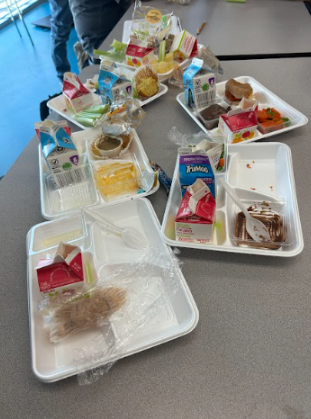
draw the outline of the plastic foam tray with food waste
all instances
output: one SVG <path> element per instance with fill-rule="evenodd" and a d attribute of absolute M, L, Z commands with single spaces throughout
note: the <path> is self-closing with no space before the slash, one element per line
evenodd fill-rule
<path fill-rule="evenodd" d="M 151 167 L 135 129 L 130 132 L 129 144 L 123 143 L 125 147 L 117 158 L 105 159 L 92 153 L 91 147 L 94 142 L 101 135 L 101 128 L 73 133 L 72 138 L 82 158 L 84 172 L 86 176 L 84 181 L 60 188 L 55 183 L 46 163 L 39 144 L 39 162 L 40 184 L 41 210 L 43 217 L 50 220 L 74 213 L 79 212 L 82 207 L 103 203 L 108 206 L 115 202 L 122 202 L 141 197 L 147 196 L 156 192 L 159 187 L 158 177 Z"/>
<path fill-rule="evenodd" d="M 85 214 L 80 213 L 34 226 L 29 232 L 27 238 L 28 270 L 28 292 L 32 365 L 35 375 L 44 382 L 53 382 L 73 375 L 78 374 L 82 384 L 96 379 L 96 374 L 101 374 L 104 370 L 95 369 L 102 365 L 110 366 L 119 359 L 163 343 L 191 332 L 198 322 L 198 311 L 190 291 L 181 272 L 179 264 L 170 248 L 161 239 L 159 222 L 151 204 L 145 199 L 138 199 L 122 203 L 118 203 L 108 207 L 101 205 L 89 208 Z M 78 288 L 62 289 L 57 293 L 44 294 L 48 284 L 41 281 L 45 288 L 38 288 L 37 266 L 55 257 L 60 242 L 64 242 L 72 249 L 80 249 L 83 263 L 84 281 Z M 129 246 L 116 232 L 106 227 L 105 220 L 122 230 L 130 228 L 144 239 L 144 249 L 138 250 Z M 96 321 L 92 323 L 87 315 L 91 309 Z M 90 306 L 87 299 L 94 303 Z"/>
<path fill-rule="evenodd" d="M 175 221 L 182 199 L 178 159 L 161 229 L 162 236 L 166 243 L 173 246 L 238 253 L 284 257 L 292 257 L 298 255 L 303 249 L 304 244 L 297 201 L 291 154 L 289 147 L 280 143 L 266 143 L 249 146 L 245 144 L 228 145 L 228 160 L 227 171 L 216 175 L 216 209 L 214 218 L 212 239 L 210 243 L 201 243 L 187 240 L 187 235 L 184 241 L 177 240 Z M 245 221 L 240 210 L 218 181 L 219 177 L 223 177 L 234 189 L 239 198 L 247 207 L 252 215 L 264 222 L 270 233 L 271 243 L 256 243 L 246 234 Z"/>
<path fill-rule="evenodd" d="M 75 114 L 68 107 L 65 101 L 65 97 L 62 93 L 61 95 L 48 101 L 47 106 L 53 111 L 60 115 L 80 128 L 85 130 L 91 128 L 84 125 L 75 118 Z M 143 100 L 139 100 L 140 106 L 144 106 L 153 101 L 157 99 L 168 92 L 168 87 L 160 82 L 159 89 L 158 93 L 151 97 Z M 100 96 L 94 92 L 92 92 L 93 100 L 95 105 L 102 105 L 102 100 Z M 118 66 L 128 72 L 133 73 L 133 69 L 131 67 L 124 65 L 118 63 Z"/>
<path fill-rule="evenodd" d="M 258 127 L 253 130 L 244 130 L 245 133 L 240 134 L 233 138 L 232 143 L 237 143 L 239 142 L 248 143 L 256 141 L 279 134 L 287 132 L 307 124 L 308 118 L 262 85 L 256 80 L 248 76 L 241 76 L 233 79 L 239 83 L 249 84 L 253 90 L 252 98 L 258 102 Z M 212 119 L 205 120 L 204 115 L 205 109 L 199 112 L 187 105 L 184 92 L 177 95 L 176 99 L 183 108 L 198 125 L 202 130 L 212 136 L 218 136 L 222 134 L 217 126 L 220 117 L 215 118 L 211 111 Z M 216 97 L 211 106 L 219 105 L 227 112 L 229 106 L 235 110 L 237 103 L 230 101 L 226 96 L 225 91 L 226 81 L 216 84 Z M 265 116 L 268 112 L 272 116 L 270 121 L 265 120 Z"/>

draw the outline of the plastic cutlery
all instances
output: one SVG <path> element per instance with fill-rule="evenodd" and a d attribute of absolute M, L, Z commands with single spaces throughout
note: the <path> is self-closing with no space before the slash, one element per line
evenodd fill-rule
<path fill-rule="evenodd" d="M 259 242 L 271 242 L 270 234 L 268 230 L 264 224 L 259 220 L 251 216 L 242 202 L 238 197 L 234 189 L 226 182 L 221 178 L 219 180 L 222 185 L 230 196 L 238 206 L 241 210 L 245 216 L 246 220 L 246 229 L 248 233 L 254 241 Z"/>
<path fill-rule="evenodd" d="M 136 229 L 131 227 L 121 228 L 117 226 L 105 218 L 100 215 L 100 216 L 88 209 L 84 208 L 83 212 L 91 217 L 99 223 L 102 227 L 116 235 L 120 236 L 126 244 L 130 247 L 138 250 L 142 250 L 148 247 L 148 242 L 146 238 Z"/>

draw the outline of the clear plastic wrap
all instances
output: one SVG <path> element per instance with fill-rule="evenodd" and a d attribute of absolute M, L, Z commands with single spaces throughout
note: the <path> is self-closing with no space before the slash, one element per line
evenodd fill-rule
<path fill-rule="evenodd" d="M 223 75 L 224 72 L 218 59 L 213 53 L 208 46 L 200 45 L 197 53 L 196 58 L 202 59 L 204 61 L 204 65 L 212 70 L 215 74 L 217 79 L 217 75 Z M 183 89 L 183 74 L 186 69 L 191 63 L 191 58 L 183 62 L 179 62 L 179 60 L 174 59 L 174 66 L 173 71 L 169 79 L 169 83 L 174 85 L 182 89 Z"/>
<path fill-rule="evenodd" d="M 192 147 L 192 150 L 195 151 L 200 149 L 204 149 L 209 152 L 209 155 L 214 164 L 214 167 L 217 172 L 226 172 L 227 168 L 228 144 L 228 140 L 227 136 L 215 134 L 216 135 L 210 135 L 202 131 L 196 134 L 190 133 L 183 134 L 178 131 L 176 127 L 173 127 L 168 134 L 168 139 L 173 143 L 179 146 L 184 147 Z"/>
<path fill-rule="evenodd" d="M 154 47 L 155 37 L 158 35 L 170 25 L 170 14 L 168 10 L 164 9 L 156 9 L 155 7 L 145 6 L 142 5 L 141 1 L 136 0 L 133 14 L 132 19 L 131 34 L 140 40 L 144 42 L 149 43 Z"/>
<path fill-rule="evenodd" d="M 81 385 L 93 383 L 102 375 L 110 370 L 111 366 L 119 359 L 129 354 L 141 337 L 148 341 L 152 344 L 152 331 L 160 325 L 163 319 L 167 319 L 174 315 L 171 303 L 179 288 L 178 279 L 178 273 L 180 266 L 178 259 L 162 251 L 158 248 L 152 247 L 145 251 L 139 259 L 132 263 L 108 264 L 103 266 L 99 269 L 98 278 L 95 283 L 76 289 L 74 293 L 67 292 L 58 294 L 53 297 L 47 296 L 39 303 L 38 307 L 40 312 L 44 317 L 47 330 L 51 342 L 61 345 L 63 340 L 72 335 L 97 330 L 91 339 L 81 339 L 75 349 L 73 355 L 74 362 L 78 371 L 78 381 Z"/>

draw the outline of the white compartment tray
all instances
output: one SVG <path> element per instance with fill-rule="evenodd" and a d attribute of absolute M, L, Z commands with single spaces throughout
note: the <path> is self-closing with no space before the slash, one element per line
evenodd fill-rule
<path fill-rule="evenodd" d="M 77 126 L 85 130 L 88 129 L 93 129 L 83 125 L 77 121 L 74 117 L 74 113 L 68 108 L 65 102 L 65 98 L 63 94 L 48 101 L 47 105 L 49 108 L 57 113 Z M 157 94 L 147 99 L 143 100 L 139 100 L 140 106 L 142 107 L 151 102 L 155 100 L 161 96 L 167 93 L 168 87 L 160 82 L 159 90 Z M 101 100 L 100 96 L 92 92 L 94 103 L 94 105 L 102 104 L 102 100 Z M 123 67 L 128 68 L 128 66 L 120 64 Z M 129 68 L 133 71 L 131 67 Z"/>
<path fill-rule="evenodd" d="M 216 175 L 217 194 L 216 201 L 216 220 L 223 228 L 214 229 L 213 243 L 207 244 L 188 243 L 177 241 L 175 237 L 175 220 L 181 201 L 178 160 L 175 170 L 170 193 L 165 212 L 161 230 L 162 237 L 166 243 L 172 246 L 209 250 L 215 250 L 227 252 L 284 257 L 290 257 L 295 256 L 302 252 L 304 245 L 297 201 L 291 154 L 290 148 L 282 143 L 265 143 L 251 145 L 241 144 L 229 145 L 229 159 L 227 176 L 227 182 L 240 189 L 237 192 L 241 199 L 251 199 L 251 193 L 254 188 L 256 193 L 260 193 L 258 198 L 262 200 L 264 196 L 266 201 L 285 200 L 290 224 L 289 229 L 290 243 L 277 250 L 258 249 L 249 247 L 237 247 L 232 240 L 232 227 L 233 207 L 231 199 L 217 183 L 217 177 L 222 175 Z M 255 195 L 252 200 L 257 200 Z"/>
<path fill-rule="evenodd" d="M 93 254 L 94 265 L 98 276 L 103 270 L 112 269 L 126 263 L 132 263 L 142 256 L 142 252 L 128 248 L 120 238 L 100 229 L 96 223 L 87 224 L 86 231 L 80 214 L 48 222 L 42 223 L 32 227 L 27 236 L 28 272 L 28 294 L 32 368 L 37 378 L 45 382 L 53 382 L 63 379 L 81 372 L 81 365 L 74 358 L 75 349 L 84 348 L 86 351 L 100 334 L 100 330 L 95 328 L 68 337 L 56 344 L 51 343 L 46 332 L 43 327 L 43 320 L 36 307 L 40 297 L 35 270 L 39 260 L 55 254 L 58 242 L 64 239 Z M 165 297 L 165 307 L 141 328 L 126 342 L 118 356 L 109 354 L 107 358 L 101 360 L 101 364 L 134 354 L 169 341 L 189 333 L 196 327 L 198 320 L 198 310 L 180 268 L 170 271 L 174 277 L 170 277 L 174 284 L 174 292 L 168 292 L 165 282 L 161 276 L 161 268 L 158 278 L 143 278 L 146 295 L 152 300 L 153 296 L 161 287 Z M 171 249 L 163 243 L 160 233 L 160 225 L 152 206 L 147 199 L 138 199 L 127 202 L 126 206 L 120 203 L 107 207 L 102 205 L 92 208 L 97 214 L 107 218 L 121 227 L 129 226 L 138 229 L 148 240 L 150 247 L 159 249 L 165 259 L 166 263 L 173 264 L 172 253 Z M 111 330 L 109 339 L 114 340 L 130 326 L 131 318 L 125 316 L 117 319 L 110 318 Z M 133 281 L 128 295 L 132 295 L 140 284 Z M 94 368 L 100 365 L 98 358 L 89 364 L 87 369 Z"/>
<path fill-rule="evenodd" d="M 269 90 L 252 77 L 246 76 L 241 76 L 234 79 L 242 83 L 249 83 L 252 87 L 254 94 L 254 98 L 261 104 L 265 104 L 275 108 L 283 115 L 290 118 L 291 122 L 291 125 L 285 128 L 265 134 L 262 134 L 257 130 L 256 136 L 251 139 L 243 141 L 244 144 L 260 140 L 269 137 L 287 132 L 300 127 L 308 123 L 308 118 L 300 112 L 291 106 Z M 183 91 L 175 98 L 178 102 L 198 125 L 201 130 L 209 134 L 218 134 L 219 136 L 218 128 L 209 131 L 197 117 L 191 108 L 186 105 Z M 217 84 L 217 97 L 223 98 L 225 94 L 225 87 L 226 81 Z"/>
<path fill-rule="evenodd" d="M 89 170 L 88 188 L 90 196 L 89 202 L 83 201 L 81 205 L 73 209 L 66 209 L 61 202 L 61 189 L 55 188 L 51 179 L 52 177 L 42 153 L 40 144 L 38 149 L 39 159 L 40 191 L 41 209 L 42 216 L 47 220 L 51 220 L 79 212 L 81 207 L 91 205 L 102 203 L 106 206 L 125 201 L 147 196 L 156 192 L 159 188 L 159 179 L 150 191 L 132 195 L 125 195 L 117 197 L 114 200 L 105 202 L 101 195 L 98 192 L 95 186 L 92 168 L 86 154 L 86 141 L 90 140 L 94 134 L 99 133 L 95 130 L 88 130 L 86 131 L 81 131 L 71 134 L 80 155 L 84 160 Z M 148 158 L 137 134 L 135 130 L 131 130 L 133 138 L 129 148 L 128 152 L 134 154 L 141 171 L 146 171 L 153 174 L 154 172 L 150 165 Z M 126 153 L 121 157 L 126 159 Z M 70 203 L 69 201 L 68 208 Z"/>

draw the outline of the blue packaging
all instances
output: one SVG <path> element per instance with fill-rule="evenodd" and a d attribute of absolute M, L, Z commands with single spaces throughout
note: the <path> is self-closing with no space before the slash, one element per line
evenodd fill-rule
<path fill-rule="evenodd" d="M 179 173 L 182 196 L 185 194 L 187 188 L 191 185 L 199 178 L 208 186 L 214 198 L 216 198 L 215 193 L 215 177 L 212 165 L 207 155 L 202 150 L 194 152 L 189 151 L 189 149 L 179 149 Z"/>

